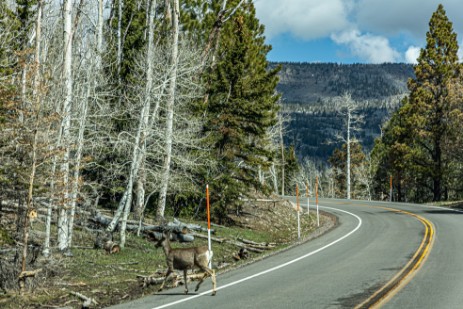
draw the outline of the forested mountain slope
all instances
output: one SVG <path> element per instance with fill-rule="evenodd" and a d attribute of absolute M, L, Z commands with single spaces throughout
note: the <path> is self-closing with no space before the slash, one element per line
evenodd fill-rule
<path fill-rule="evenodd" d="M 407 80 L 414 76 L 412 65 L 388 63 L 384 64 L 347 64 L 325 63 L 271 63 L 271 67 L 281 64 L 280 79 L 277 89 L 282 95 L 283 110 L 290 118 L 286 135 L 286 143 L 295 145 L 298 158 L 309 157 L 314 160 L 326 161 L 336 147 L 339 147 L 339 143 L 330 143 L 334 138 L 336 131 L 343 129 L 343 121 L 336 112 L 334 105 L 335 100 L 347 92 L 351 93 L 352 97 L 360 106 L 360 113 L 365 116 L 365 123 L 357 136 L 366 150 L 371 149 L 375 137 L 379 135 L 381 125 L 398 105 L 402 97 L 408 94 Z"/>

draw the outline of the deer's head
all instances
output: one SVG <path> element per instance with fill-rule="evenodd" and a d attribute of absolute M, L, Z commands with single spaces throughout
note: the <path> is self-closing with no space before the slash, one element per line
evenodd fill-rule
<path fill-rule="evenodd" d="M 157 242 L 155 245 L 156 248 L 163 247 L 169 242 L 170 238 L 170 233 L 168 232 L 163 232 L 161 237 Z"/>

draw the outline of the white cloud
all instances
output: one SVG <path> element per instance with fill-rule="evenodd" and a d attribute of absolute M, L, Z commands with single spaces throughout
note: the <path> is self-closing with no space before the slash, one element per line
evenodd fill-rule
<path fill-rule="evenodd" d="M 283 33 L 290 33 L 296 37 L 307 40 L 329 36 L 332 32 L 336 32 L 348 26 L 349 22 L 347 18 L 351 1 L 341 0 L 326 0 L 322 1 L 316 0 L 256 0 L 255 4 L 257 16 L 262 24 L 264 24 L 266 28 L 265 34 L 268 39 Z"/>
<path fill-rule="evenodd" d="M 362 34 L 357 30 L 348 30 L 340 33 L 331 35 L 331 39 L 338 44 L 343 44 L 348 46 L 353 54 L 361 59 L 365 60 L 366 62 L 373 63 L 396 62 L 400 60 L 400 54 L 395 49 L 391 47 L 387 38 L 370 34 Z"/>
<path fill-rule="evenodd" d="M 414 46 L 410 46 L 405 53 L 405 61 L 408 63 L 416 64 L 417 62 L 418 56 L 419 58 L 421 48 Z"/>
<path fill-rule="evenodd" d="M 400 33 L 407 33 L 417 39 L 424 41 L 425 35 L 429 28 L 428 23 L 432 15 L 436 10 L 439 4 L 443 4 L 447 16 L 453 24 L 455 30 L 461 30 L 463 25 L 461 17 L 461 11 L 463 7 L 463 2 L 460 0 L 397 0 L 359 0 L 356 4 L 353 16 L 353 20 L 359 29 L 384 35 L 396 35 Z"/>
<path fill-rule="evenodd" d="M 463 20 L 460 13 L 463 9 L 463 0 L 387 0 L 258 0 L 254 0 L 257 16 L 266 29 L 265 35 L 269 40 L 280 35 L 291 35 L 291 39 L 308 41 L 323 38 L 331 38 L 335 43 L 348 46 L 353 56 L 359 57 L 360 61 L 365 61 L 378 63 L 399 61 L 416 62 L 418 47 L 426 44 L 426 33 L 429 29 L 428 22 L 440 3 L 444 5 L 447 16 L 452 23 L 459 40 L 463 34 Z M 459 58 L 463 60 L 463 46 L 459 52 Z"/>

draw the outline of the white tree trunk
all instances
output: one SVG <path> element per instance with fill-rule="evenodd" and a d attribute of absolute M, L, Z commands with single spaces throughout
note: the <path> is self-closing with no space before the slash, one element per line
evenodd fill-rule
<path fill-rule="evenodd" d="M 41 32 L 42 24 L 43 4 L 43 0 L 39 0 L 37 3 L 37 15 L 36 28 L 35 61 L 35 68 L 36 72 L 34 80 L 33 95 L 33 96 L 37 98 L 38 101 L 41 98 L 36 96 L 41 94 L 39 94 L 39 85 L 41 77 L 40 72 L 40 65 L 41 43 Z"/>
<path fill-rule="evenodd" d="M 119 87 L 120 85 L 120 78 L 122 59 L 122 14 L 123 0 L 119 0 L 118 3 L 118 13 L 117 34 L 117 67 L 119 79 Z"/>
<path fill-rule="evenodd" d="M 29 213 L 34 210 L 33 201 L 33 191 L 35 180 L 37 165 L 38 137 L 38 127 L 40 119 L 41 101 L 41 95 L 39 91 L 40 73 L 40 51 L 41 29 L 41 23 L 43 4 L 42 0 L 39 0 L 37 4 L 36 34 L 35 49 L 35 73 L 33 89 L 33 97 L 35 97 L 34 118 L 32 125 L 33 125 L 32 160 L 31 170 L 29 180 L 29 184 L 27 202 L 27 210 L 25 216 L 23 246 L 22 265 L 22 271 L 26 271 L 27 250 L 28 246 L 29 228 Z"/>
<path fill-rule="evenodd" d="M 69 228 L 68 241 L 68 247 L 72 246 L 73 228 L 76 207 L 79 189 L 81 162 L 84 143 L 84 138 L 85 128 L 87 120 L 88 106 L 88 101 L 91 95 L 92 88 L 90 86 L 94 83 L 89 83 L 86 85 L 87 89 L 87 93 L 86 98 L 81 99 L 81 113 L 79 121 L 79 129 L 77 141 L 77 147 L 75 157 L 74 169 L 71 193 L 69 222 L 68 223 Z M 91 73 L 92 72 L 91 68 L 88 68 L 88 72 Z"/>
<path fill-rule="evenodd" d="M 277 174 L 274 161 L 272 164 L 270 168 L 270 172 L 272 176 L 274 189 L 274 193 L 277 194 L 278 194 L 278 183 Z"/>
<path fill-rule="evenodd" d="M 285 194 L 285 160 L 284 149 L 283 130 L 283 121 L 281 115 L 279 117 L 279 130 L 280 140 L 281 160 L 282 160 L 281 165 L 281 174 L 282 172 L 281 178 L 282 182 L 281 183 L 281 195 L 284 196 Z"/>
<path fill-rule="evenodd" d="M 350 153 L 351 147 L 351 119 L 352 115 L 350 109 L 348 109 L 348 111 L 347 118 L 348 116 L 347 125 L 347 175 L 347 200 L 351 199 L 351 167 L 350 169 L 351 161 L 351 157 Z"/>
<path fill-rule="evenodd" d="M 136 220 L 140 220 L 141 217 L 142 219 L 144 209 L 145 197 L 145 185 L 146 177 L 144 169 L 145 168 L 144 159 L 142 159 L 139 173 L 135 186 L 135 190 L 136 198 L 134 207 L 135 219 Z"/>
<path fill-rule="evenodd" d="M 99 0 L 98 5 L 98 11 L 97 32 L 97 62 L 96 67 L 98 71 L 101 69 L 102 64 L 103 44 L 103 35 L 104 21 L 103 14 L 104 4 L 104 0 Z"/>
<path fill-rule="evenodd" d="M 175 99 L 176 83 L 178 64 L 178 48 L 179 26 L 179 0 L 172 0 L 172 23 L 173 23 L 172 27 L 173 37 L 171 55 L 171 66 L 169 82 L 170 80 L 167 96 L 167 104 L 166 108 L 167 112 L 165 142 L 165 155 L 161 180 L 161 185 L 159 201 L 157 211 L 157 218 L 159 219 L 164 218 L 165 207 L 170 175 L 170 168 L 172 153 L 173 125 L 174 105 Z"/>
<path fill-rule="evenodd" d="M 346 198 L 351 200 L 351 194 L 352 190 L 351 185 L 352 178 L 351 171 L 351 145 L 355 139 L 354 138 L 355 132 L 361 130 L 360 124 L 363 123 L 363 116 L 358 114 L 357 111 L 359 107 L 353 99 L 350 93 L 346 93 L 341 97 L 339 97 L 339 100 L 336 105 L 336 109 L 339 114 L 344 118 L 345 123 L 346 137 L 344 134 L 340 134 L 336 137 L 346 143 L 346 150 L 347 154 L 346 163 Z"/>
<path fill-rule="evenodd" d="M 65 0 L 63 6 L 64 30 L 64 57 L 63 73 L 65 93 L 64 96 L 62 121 L 61 125 L 62 137 L 62 142 L 61 144 L 63 152 L 62 162 L 60 167 L 60 171 L 62 178 L 62 199 L 59 211 L 58 226 L 58 244 L 59 250 L 63 251 L 68 248 L 68 211 L 70 204 L 69 179 L 70 165 L 70 144 L 71 138 L 70 134 L 71 122 L 71 110 L 73 98 L 72 89 L 73 91 L 72 68 L 72 0 Z"/>
<path fill-rule="evenodd" d="M 125 238 L 127 220 L 132 202 L 133 196 L 133 187 L 139 172 L 144 156 L 146 133 L 149 120 L 151 101 L 151 94 L 153 85 L 154 47 L 154 18 L 156 6 L 156 0 L 151 0 L 149 18 L 148 45 L 148 49 L 146 57 L 147 71 L 147 78 L 144 97 L 144 103 L 140 113 L 138 129 L 136 133 L 132 155 L 132 160 L 128 182 L 127 186 L 116 213 L 113 219 L 106 229 L 109 231 L 113 231 L 116 226 L 119 219 L 122 216 L 120 231 L 120 245 L 123 249 L 125 245 L 126 237 Z"/>
<path fill-rule="evenodd" d="M 52 211 L 55 204 L 56 192 L 56 181 L 55 181 L 57 165 L 58 156 L 54 155 L 52 162 L 51 171 L 50 194 L 49 202 L 48 202 L 46 215 L 45 228 L 45 238 L 42 253 L 45 257 L 48 257 L 50 253 L 50 245 L 51 231 Z M 61 140 L 61 136 L 62 132 L 58 131 L 57 144 L 58 148 Z M 53 147 L 52 145 L 49 150 L 51 152 Z"/>

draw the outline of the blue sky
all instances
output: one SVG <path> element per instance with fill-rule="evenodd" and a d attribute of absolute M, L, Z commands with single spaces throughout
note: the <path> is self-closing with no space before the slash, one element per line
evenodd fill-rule
<path fill-rule="evenodd" d="M 414 63 L 419 54 L 419 49 L 425 47 L 425 39 L 429 21 L 438 4 L 442 3 L 457 35 L 459 45 L 463 47 L 463 0 L 457 0 L 295 0 L 254 0 L 257 16 L 261 23 L 265 25 L 265 34 L 267 43 L 271 45 L 273 49 L 268 55 L 269 61 L 312 62 L 365 63 L 403 62 Z M 460 48 L 459 57 L 463 59 L 463 48 Z"/>

